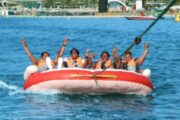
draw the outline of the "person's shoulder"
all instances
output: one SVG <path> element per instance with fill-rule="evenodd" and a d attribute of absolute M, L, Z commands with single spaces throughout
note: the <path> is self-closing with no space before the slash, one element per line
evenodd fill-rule
<path fill-rule="evenodd" d="M 83 58 L 79 57 L 76 59 L 83 60 L 81 59 Z"/>
<path fill-rule="evenodd" d="M 73 58 L 70 57 L 66 59 L 70 60 Z"/>
<path fill-rule="evenodd" d="M 102 62 L 102 59 L 99 59 L 95 62 L 97 63 Z"/>
<path fill-rule="evenodd" d="M 108 62 L 112 63 L 112 60 L 110 59 L 109 58 Z"/>

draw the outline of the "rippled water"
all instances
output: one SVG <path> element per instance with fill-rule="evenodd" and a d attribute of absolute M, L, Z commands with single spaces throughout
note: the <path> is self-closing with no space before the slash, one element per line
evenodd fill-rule
<path fill-rule="evenodd" d="M 142 68 L 150 68 L 152 71 L 152 80 L 155 88 L 151 95 L 147 96 L 123 95 L 119 95 L 115 94 L 111 95 L 96 96 L 80 95 L 71 95 L 47 93 L 45 94 L 36 94 L 25 92 L 23 90 L 23 73 L 26 67 L 31 63 L 24 51 L 21 45 L 21 38 L 23 38 L 27 41 L 28 45 L 34 56 L 39 57 L 42 51 L 49 51 L 52 57 L 54 57 L 58 49 L 62 44 L 64 38 L 69 37 L 70 41 L 67 47 L 66 46 L 65 56 L 69 56 L 70 49 L 74 47 L 78 48 L 81 52 L 81 56 L 83 56 L 86 49 L 88 48 L 97 53 L 96 59 L 98 59 L 101 51 L 106 50 L 110 52 L 115 47 L 119 47 L 119 54 L 123 52 L 136 36 L 140 34 L 152 21 L 131 21 L 121 18 L 0 18 L 0 81 L 0 119 L 40 119 L 44 120 L 55 119 L 100 119 L 98 120 L 107 119 L 111 120 L 118 119 L 150 119 L 154 120 L 158 119 L 179 119 L 180 115 L 179 109 L 180 101 L 180 43 L 180 23 L 178 23 L 173 20 L 161 20 L 144 36 L 141 44 L 132 49 L 134 57 L 137 57 L 141 55 L 144 49 L 142 45 L 146 42 L 150 43 L 150 51 Z"/>

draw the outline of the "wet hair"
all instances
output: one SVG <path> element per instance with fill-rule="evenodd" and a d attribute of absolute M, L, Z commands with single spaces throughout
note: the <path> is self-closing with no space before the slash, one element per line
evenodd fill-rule
<path fill-rule="evenodd" d="M 49 57 L 51 55 L 47 52 L 42 52 L 41 54 L 41 58 L 44 54 L 48 54 Z"/>
<path fill-rule="evenodd" d="M 75 48 L 74 48 L 72 49 L 71 49 L 70 53 L 71 55 L 73 51 L 76 51 L 79 56 L 79 50 Z"/>
<path fill-rule="evenodd" d="M 124 54 L 126 55 L 129 54 L 132 58 L 132 52 L 130 51 L 128 51 Z"/>
<path fill-rule="evenodd" d="M 101 54 L 101 58 L 103 55 L 103 54 L 107 54 L 109 59 L 110 55 L 107 51 L 103 51 Z"/>

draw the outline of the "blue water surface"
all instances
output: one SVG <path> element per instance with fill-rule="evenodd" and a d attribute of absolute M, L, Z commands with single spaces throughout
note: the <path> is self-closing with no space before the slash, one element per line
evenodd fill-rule
<path fill-rule="evenodd" d="M 29 48 L 35 57 L 39 58 L 42 51 L 48 51 L 51 55 L 52 59 L 56 55 L 57 51 L 62 44 L 65 37 L 69 37 L 69 43 L 66 49 L 64 56 L 68 58 L 70 49 L 75 48 L 79 48 L 82 58 L 86 49 L 89 49 L 93 52 L 97 53 L 96 59 L 98 59 L 102 51 L 105 50 L 111 52 L 114 47 L 119 48 L 119 54 L 121 54 L 132 42 L 136 36 L 140 34 L 150 25 L 152 21 L 129 21 L 123 18 L 0 18 L 0 99 L 0 119 L 19 120 L 29 119 L 48 120 L 52 119 L 59 120 L 78 120 L 82 119 L 95 120 L 93 119 L 102 120 L 138 119 L 159 120 L 180 119 L 180 48 L 180 23 L 178 23 L 173 20 L 161 20 L 144 36 L 140 45 L 136 46 L 132 49 L 133 55 L 135 57 L 142 55 L 144 48 L 144 43 L 150 43 L 150 50 L 146 60 L 141 68 L 150 68 L 152 71 L 151 79 L 155 87 L 151 95 L 146 96 L 126 95 L 119 95 L 115 94 L 111 95 L 104 95 L 100 96 L 96 95 L 92 96 L 88 95 L 71 95 L 50 93 L 42 94 L 36 94 L 23 91 L 23 73 L 26 67 L 31 64 L 31 63 L 28 57 L 25 53 L 21 44 L 21 39 L 24 38 L 27 42 Z"/>

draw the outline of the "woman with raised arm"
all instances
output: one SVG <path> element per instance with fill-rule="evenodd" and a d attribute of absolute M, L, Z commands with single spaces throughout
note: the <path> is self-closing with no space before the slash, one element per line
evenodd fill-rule
<path fill-rule="evenodd" d="M 119 49 L 115 48 L 114 48 L 112 52 L 112 55 L 114 59 L 113 62 L 113 68 L 116 69 L 122 69 L 123 68 L 122 61 L 121 57 L 117 54 L 117 50 Z"/>
<path fill-rule="evenodd" d="M 23 38 L 21 42 L 24 49 L 26 53 L 29 57 L 31 61 L 34 64 L 32 65 L 27 67 L 26 72 L 25 70 L 25 75 L 24 77 L 26 78 L 31 74 L 38 71 L 41 72 L 46 70 L 53 69 L 58 63 L 58 59 L 63 55 L 65 48 L 65 47 L 68 43 L 68 38 L 65 38 L 65 39 L 62 46 L 59 50 L 55 59 L 53 60 L 50 59 L 50 56 L 48 52 L 43 52 L 41 53 L 41 57 L 42 58 L 38 59 L 33 56 L 28 48 L 28 47 L 24 39 Z"/>
<path fill-rule="evenodd" d="M 125 61 L 127 65 L 127 70 L 137 72 L 139 72 L 139 66 L 142 65 L 148 53 L 149 49 L 149 44 L 144 44 L 144 48 L 145 48 L 143 55 L 140 57 L 135 59 L 132 57 L 132 53 L 129 51 L 125 53 Z"/>

